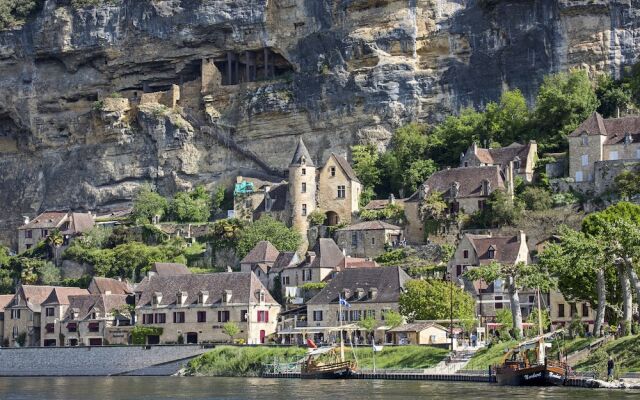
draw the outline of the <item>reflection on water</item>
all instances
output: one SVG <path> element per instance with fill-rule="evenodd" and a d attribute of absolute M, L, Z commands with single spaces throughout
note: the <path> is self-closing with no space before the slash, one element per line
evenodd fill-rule
<path fill-rule="evenodd" d="M 329 400 L 350 399 L 387 399 L 434 398 L 459 400 L 484 398 L 497 399 L 566 399 L 594 400 L 635 399 L 640 398 L 640 391 L 597 390 L 570 388 L 511 388 L 485 384 L 432 382 L 424 381 L 374 381 L 364 380 L 322 381 L 286 379 L 183 377 L 71 377 L 67 378 L 0 378 L 0 400 L 144 400 L 177 399 L 199 400 L 210 399 L 259 399 L 264 400 L 287 399 L 325 399 Z"/>

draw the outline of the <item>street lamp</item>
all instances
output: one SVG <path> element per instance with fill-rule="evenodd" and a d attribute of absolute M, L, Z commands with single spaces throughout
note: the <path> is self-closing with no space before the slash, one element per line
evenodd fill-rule
<path fill-rule="evenodd" d="M 453 285 L 452 276 L 450 272 L 446 272 L 446 280 L 449 282 L 450 294 L 449 298 L 450 302 L 450 334 L 449 332 L 451 343 L 451 351 L 455 350 L 454 349 L 453 325 Z"/>

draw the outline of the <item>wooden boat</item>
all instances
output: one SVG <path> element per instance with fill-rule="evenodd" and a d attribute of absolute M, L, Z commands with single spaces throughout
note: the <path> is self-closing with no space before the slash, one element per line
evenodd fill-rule
<path fill-rule="evenodd" d="M 558 331 L 546 334 L 543 334 L 541 317 L 541 313 L 538 311 L 539 329 L 539 336 L 530 340 L 524 342 L 515 348 L 510 350 L 503 359 L 503 363 L 495 368 L 496 381 L 499 385 L 518 386 L 560 386 L 564 385 L 567 379 L 569 369 L 566 364 L 559 362 L 547 360 L 546 355 L 546 339 L 558 333 Z M 538 310 L 540 310 L 540 299 L 538 295 Z M 531 352 L 535 349 L 534 355 Z"/>

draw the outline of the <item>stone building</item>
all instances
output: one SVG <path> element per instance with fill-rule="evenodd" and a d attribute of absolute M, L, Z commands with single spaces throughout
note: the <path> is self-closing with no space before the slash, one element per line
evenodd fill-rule
<path fill-rule="evenodd" d="M 490 166 L 494 165 L 499 166 L 503 174 L 507 174 L 510 163 L 513 163 L 514 177 L 520 177 L 526 182 L 532 183 L 535 165 L 537 161 L 537 144 L 534 140 L 526 144 L 513 143 L 509 146 L 497 148 L 479 148 L 475 142 L 471 145 L 465 153 L 461 156 L 460 167 L 486 166 Z"/>
<path fill-rule="evenodd" d="M 254 247 L 240 262 L 241 272 L 253 272 L 265 287 L 270 288 L 270 272 L 280 253 L 269 241 L 259 241 Z"/>
<path fill-rule="evenodd" d="M 552 326 L 557 329 L 563 327 L 568 328 L 573 319 L 574 315 L 577 315 L 585 328 L 585 332 L 593 332 L 593 327 L 595 323 L 596 314 L 596 310 L 592 308 L 588 302 L 568 302 L 565 298 L 559 291 L 552 291 L 549 295 L 549 312 Z"/>
<path fill-rule="evenodd" d="M 255 207 L 251 213 L 253 221 L 264 215 L 268 215 L 293 227 L 306 238 L 309 226 L 308 217 L 314 210 L 320 210 L 326 214 L 328 225 L 335 225 L 343 222 L 350 223 L 354 214 L 359 210 L 359 200 L 362 189 L 361 184 L 352 168 L 345 158 L 333 152 L 322 167 L 317 167 L 307 149 L 301 137 L 297 143 L 292 160 L 288 168 L 288 179 L 287 183 L 281 182 L 265 183 L 257 190 L 253 184 L 251 189 L 247 184 L 237 183 L 242 185 L 242 191 L 236 190 L 234 197 L 234 206 L 235 214 L 245 216 L 250 214 L 246 211 L 248 207 Z"/>
<path fill-rule="evenodd" d="M 398 311 L 400 295 L 410 277 L 399 267 L 386 267 L 384 268 L 369 268 L 347 269 L 339 273 L 315 296 L 307 302 L 308 327 L 314 329 L 313 337 L 316 342 L 336 342 L 340 324 L 339 299 L 344 298 L 351 306 L 347 308 L 342 306 L 342 324 L 351 326 L 353 334 L 352 340 L 361 343 L 368 342 L 366 333 L 359 331 L 355 325 L 366 316 L 376 319 L 384 326 L 385 313 L 391 311 Z M 377 331 L 376 341 L 383 341 L 382 332 Z"/>
<path fill-rule="evenodd" d="M 8 338 L 6 342 L 5 341 L 4 326 L 5 316 L 4 312 L 5 308 L 13 298 L 13 295 L 0 295 L 0 347 L 8 346 Z"/>
<path fill-rule="evenodd" d="M 568 136 L 569 146 L 569 174 L 577 184 L 594 182 L 597 178 L 596 171 L 600 169 L 599 164 L 603 164 L 625 160 L 632 161 L 640 161 L 640 116 L 604 119 L 599 113 L 595 112 Z"/>
<path fill-rule="evenodd" d="M 280 305 L 275 301 L 254 273 L 237 272 L 193 275 L 151 276 L 136 306 L 136 324 L 161 329 L 159 334 L 146 336 L 148 344 L 185 342 L 186 343 L 210 343 L 227 342 L 230 338 L 222 331 L 226 322 L 234 322 L 241 331 L 235 338 L 250 344 L 264 343 L 269 335 L 275 332 Z"/>
<path fill-rule="evenodd" d="M 440 193 L 448 205 L 447 214 L 452 215 L 460 213 L 471 214 L 482 209 L 490 195 L 496 190 L 506 190 L 513 197 L 513 188 L 512 169 L 507 167 L 507 174 L 503 174 L 499 166 L 494 166 L 467 167 L 447 169 L 436 172 L 427 179 L 414 194 L 405 201 L 405 215 L 407 222 L 405 229 L 405 237 L 409 243 L 422 243 L 426 240 L 423 221 L 420 214 L 420 208 L 423 203 L 433 193 Z"/>
<path fill-rule="evenodd" d="M 54 287 L 47 298 L 41 305 L 42 312 L 41 319 L 41 341 L 40 345 L 46 347 L 64 346 L 63 339 L 64 334 L 62 321 L 70 305 L 70 298 L 73 296 L 82 296 L 89 295 L 89 290 L 77 288 L 68 288 Z"/>
<path fill-rule="evenodd" d="M 48 211 L 39 215 L 32 220 L 25 216 L 24 224 L 18 228 L 18 253 L 24 252 L 44 240 L 53 232 L 57 230 L 62 234 L 64 239 L 63 248 L 67 246 L 74 237 L 93 228 L 95 224 L 94 219 L 94 215 L 90 213 L 78 213 L 59 211 Z"/>
<path fill-rule="evenodd" d="M 506 309 L 510 308 L 508 292 L 505 282 L 498 280 L 491 282 L 478 281 L 474 282 L 467 281 L 462 275 L 467 271 L 475 267 L 486 265 L 496 262 L 506 265 L 514 265 L 521 262 L 527 264 L 531 263 L 530 255 L 525 234 L 521 230 L 518 234 L 511 236 L 495 236 L 491 234 L 464 234 L 457 246 L 454 254 L 448 265 L 448 272 L 454 282 L 464 284 L 465 290 L 469 292 L 476 301 L 477 307 L 477 315 L 481 316 L 484 321 L 492 321 L 495 317 L 497 310 Z M 522 311 L 524 318 L 535 306 L 535 290 L 524 289 L 519 292 Z"/>
<path fill-rule="evenodd" d="M 100 346 L 108 344 L 128 344 L 132 322 L 132 317 L 128 308 L 133 306 L 133 298 L 127 294 L 87 294 L 69 296 L 69 305 L 60 322 L 59 337 L 61 341 L 60 346 Z M 112 327 L 129 327 L 125 329 L 118 329 L 118 333 L 110 332 Z"/>
<path fill-rule="evenodd" d="M 399 245 L 403 238 L 403 228 L 381 221 L 367 221 L 336 230 L 336 241 L 339 247 L 343 249 L 347 256 L 355 257 L 368 258 L 372 259 L 382 254 L 390 247 L 394 247 Z"/>

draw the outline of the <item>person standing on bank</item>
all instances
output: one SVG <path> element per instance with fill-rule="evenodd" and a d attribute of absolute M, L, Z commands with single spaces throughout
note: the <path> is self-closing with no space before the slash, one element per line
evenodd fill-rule
<path fill-rule="evenodd" d="M 612 380 L 614 369 L 615 365 L 612 357 L 610 356 L 608 360 L 607 365 L 608 381 Z"/>

